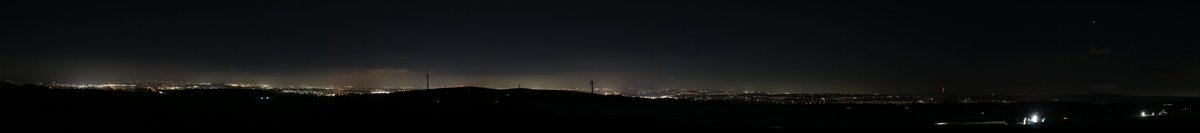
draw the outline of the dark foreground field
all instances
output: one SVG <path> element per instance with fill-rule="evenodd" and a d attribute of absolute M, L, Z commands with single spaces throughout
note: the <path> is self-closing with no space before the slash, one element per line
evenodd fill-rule
<path fill-rule="evenodd" d="M 774 105 L 644 99 L 573 92 L 519 89 L 453 88 L 413 91 L 380 95 L 356 95 L 332 97 L 285 94 L 255 90 L 187 90 L 156 92 L 50 89 L 40 86 L 3 84 L 4 123 L 8 130 L 27 131 L 79 131 L 83 132 L 106 131 L 146 132 L 183 131 L 363 131 L 417 129 L 450 129 L 459 130 L 482 129 L 778 129 L 839 128 L 989 128 L 1017 129 L 1076 128 L 1182 128 L 1193 125 L 1194 120 L 1200 120 L 1190 109 L 1196 105 L 1186 102 L 1172 103 L 1107 103 L 1029 102 L 1005 104 L 924 104 L 902 105 Z M 1022 119 L 1032 114 L 1047 118 L 1046 122 L 1032 125 L 1021 125 Z M 1169 115 L 1138 117 L 1141 111 L 1170 111 Z"/>

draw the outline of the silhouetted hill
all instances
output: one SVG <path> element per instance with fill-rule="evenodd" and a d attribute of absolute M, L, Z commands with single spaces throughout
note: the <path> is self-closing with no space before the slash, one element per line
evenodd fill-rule
<path fill-rule="evenodd" d="M 33 128 L 38 130 L 59 131 L 89 131 L 86 129 L 106 129 L 122 131 L 158 131 L 195 128 L 289 130 L 318 129 L 322 130 L 361 129 L 368 127 L 444 128 L 454 126 L 509 128 L 561 128 L 582 127 L 602 123 L 627 123 L 630 128 L 657 124 L 636 124 L 648 122 L 658 122 L 658 117 L 651 114 L 608 114 L 600 110 L 597 105 L 626 104 L 640 99 L 616 96 L 606 96 L 572 92 L 517 89 L 501 90 L 471 87 L 422 90 L 381 95 L 356 95 L 333 97 L 325 97 L 274 93 L 269 91 L 236 89 L 186 90 L 151 92 L 63 89 L 53 89 L 37 86 L 2 85 L 8 93 L 4 103 L 20 110 L 9 115 L 19 116 L 13 121 L 28 121 L 25 126 L 35 127 L 44 126 L 73 125 L 80 128 Z M 320 125 L 315 127 L 297 125 Z"/>
<path fill-rule="evenodd" d="M 1176 102 L 1200 102 L 1200 97 L 1187 97 L 1165 96 L 1140 96 L 1126 95 L 1104 94 L 1082 94 L 1080 95 L 1052 95 L 1030 96 L 1013 97 L 1015 101 L 1048 101 L 1075 102 L 1104 103 L 1153 103 Z"/>

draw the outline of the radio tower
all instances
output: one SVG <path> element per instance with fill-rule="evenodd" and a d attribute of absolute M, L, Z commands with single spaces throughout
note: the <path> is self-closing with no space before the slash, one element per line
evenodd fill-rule
<path fill-rule="evenodd" d="M 426 83 L 426 89 L 430 89 L 429 74 L 427 74 L 425 75 Z"/>
<path fill-rule="evenodd" d="M 590 87 L 590 93 L 594 93 L 595 88 L 594 85 L 594 81 L 589 81 Z"/>
<path fill-rule="evenodd" d="M 940 91 L 940 92 L 943 96 L 945 93 L 945 89 L 944 85 L 939 85 Z"/>

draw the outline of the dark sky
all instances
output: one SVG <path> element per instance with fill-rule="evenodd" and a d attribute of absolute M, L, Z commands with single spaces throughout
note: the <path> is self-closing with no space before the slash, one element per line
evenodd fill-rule
<path fill-rule="evenodd" d="M 4 23 L 1 78 L 21 80 L 53 80 L 73 82 L 99 82 L 140 79 L 287 84 L 380 86 L 425 86 L 420 80 L 426 72 L 434 75 L 434 86 L 467 85 L 513 87 L 520 83 L 527 87 L 586 88 L 588 80 L 596 80 L 602 88 L 688 88 L 835 93 L 934 93 L 939 85 L 945 85 L 949 93 L 978 94 L 994 93 L 1023 95 L 1105 93 L 1148 95 L 1200 96 L 1200 25 L 1197 4 L 1136 1 L 1038 1 L 1022 0 L 982 1 L 745 1 L 506 1 L 374 1 L 368 2 L 283 0 L 279 1 L 205 1 L 3 2 Z"/>

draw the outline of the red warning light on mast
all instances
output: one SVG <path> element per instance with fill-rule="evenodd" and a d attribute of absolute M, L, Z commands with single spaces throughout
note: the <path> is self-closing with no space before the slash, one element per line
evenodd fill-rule
<path fill-rule="evenodd" d="M 945 94 L 945 89 L 944 85 L 939 85 L 940 91 L 941 94 Z"/>

